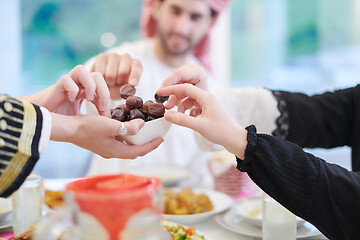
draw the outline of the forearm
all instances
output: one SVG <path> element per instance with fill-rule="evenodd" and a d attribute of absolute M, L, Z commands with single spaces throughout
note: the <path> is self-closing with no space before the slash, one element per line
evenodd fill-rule
<path fill-rule="evenodd" d="M 46 89 L 40 92 L 37 92 L 37 93 L 25 96 L 17 97 L 17 99 L 24 101 L 25 101 L 29 102 L 38 106 L 41 106 L 46 107 L 46 102 L 47 104 L 48 99 L 45 93 Z"/>
<path fill-rule="evenodd" d="M 231 134 L 229 133 L 225 135 L 227 135 L 225 140 L 221 143 L 228 151 L 232 153 L 236 156 L 241 159 L 244 159 L 245 151 L 248 142 L 247 141 L 247 135 L 248 133 L 246 129 L 239 125 L 237 125 L 237 126 L 231 129 Z"/>
<path fill-rule="evenodd" d="M 253 128 L 248 128 L 249 132 L 248 137 L 248 143 L 245 153 L 245 160 L 238 159 L 238 170 L 247 172 L 254 182 L 270 195 L 291 211 L 313 224 L 328 237 L 331 239 L 353 239 L 360 234 L 357 224 L 360 220 L 360 209 L 357 204 L 360 200 L 360 177 L 358 173 L 350 172 L 345 169 L 338 166 L 326 163 L 325 161 L 303 151 L 299 146 L 283 139 L 262 134 L 257 134 Z"/>
<path fill-rule="evenodd" d="M 68 116 L 60 114 L 55 113 L 51 113 L 52 123 L 52 129 L 51 133 L 50 140 L 62 142 L 67 142 L 74 143 L 74 139 L 79 132 L 80 126 L 79 116 Z"/>

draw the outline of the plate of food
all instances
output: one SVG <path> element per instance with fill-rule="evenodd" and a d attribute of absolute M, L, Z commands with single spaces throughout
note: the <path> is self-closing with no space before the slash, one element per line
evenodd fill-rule
<path fill-rule="evenodd" d="M 166 188 L 164 192 L 164 215 L 163 213 L 164 219 L 186 224 L 198 222 L 206 219 L 216 214 L 226 210 L 231 207 L 233 202 L 231 197 L 226 194 L 212 190 L 208 189 L 174 188 Z"/>
<path fill-rule="evenodd" d="M 193 226 L 187 226 L 168 221 L 164 221 L 163 220 L 162 225 L 165 229 L 171 236 L 172 238 L 170 239 L 179 240 L 185 239 L 190 240 L 210 240 L 212 239 L 201 232 L 196 230 Z"/>
<path fill-rule="evenodd" d="M 248 198 L 242 198 L 236 201 L 233 206 L 234 206 L 233 209 L 236 213 L 237 214 L 250 223 L 258 227 L 262 227 L 262 202 L 263 198 L 261 197 L 252 197 Z M 301 226 L 306 221 L 299 217 L 296 217 L 297 227 Z"/>
<path fill-rule="evenodd" d="M 177 166 L 171 166 L 161 165 L 159 166 L 147 166 L 149 167 L 130 169 L 130 173 L 137 175 L 139 175 L 149 177 L 155 177 L 161 179 L 165 187 L 173 187 L 179 184 L 181 180 L 187 179 L 191 177 L 191 173 L 188 169 Z"/>

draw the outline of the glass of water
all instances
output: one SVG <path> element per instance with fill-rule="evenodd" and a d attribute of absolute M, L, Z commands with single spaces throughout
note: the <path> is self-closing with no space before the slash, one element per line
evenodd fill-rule
<path fill-rule="evenodd" d="M 272 198 L 266 195 L 265 194 L 263 201 L 263 209 L 262 207 L 263 221 L 262 226 L 263 240 L 296 240 L 297 230 L 296 220 L 296 216 Z"/>
<path fill-rule="evenodd" d="M 29 175 L 26 179 L 22 185 L 16 192 L 12 194 L 11 198 L 12 202 L 12 211 L 13 231 L 16 237 L 23 232 L 30 226 L 37 223 L 41 220 L 42 216 L 42 204 L 41 181 L 41 177 L 37 175 Z"/>

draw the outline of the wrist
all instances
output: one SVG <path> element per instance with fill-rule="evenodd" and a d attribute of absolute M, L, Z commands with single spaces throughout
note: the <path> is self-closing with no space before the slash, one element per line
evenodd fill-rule
<path fill-rule="evenodd" d="M 69 142 L 74 142 L 72 141 L 74 138 L 79 128 L 79 121 L 77 121 L 78 117 L 76 116 L 69 116 L 53 113 L 51 113 L 52 119 L 52 126 L 50 140 L 56 141 Z"/>
<path fill-rule="evenodd" d="M 231 144 L 229 144 L 229 147 L 226 147 L 227 150 L 235 155 L 240 159 L 242 160 L 244 159 L 246 147 L 248 142 L 247 141 L 247 137 L 248 131 L 244 128 L 242 126 L 238 125 L 238 128 L 232 131 L 233 133 L 231 139 Z"/>

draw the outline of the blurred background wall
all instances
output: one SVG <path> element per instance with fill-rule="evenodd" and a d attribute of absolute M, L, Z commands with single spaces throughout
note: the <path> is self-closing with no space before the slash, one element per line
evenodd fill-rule
<path fill-rule="evenodd" d="M 234 0 L 232 6 L 221 19 L 212 34 L 216 39 L 212 54 L 215 61 L 215 77 L 231 87 L 241 87 L 254 86 L 303 92 L 311 94 L 356 85 L 360 78 L 360 0 Z M 101 52 L 124 41 L 131 41 L 141 38 L 138 26 L 141 0 L 31 0 L 0 0 L 0 57 L 1 91 L 16 96 L 34 93 L 56 82 L 58 78 L 76 65 Z M 85 174 L 90 153 L 69 144 L 51 142 L 49 146 L 35 170 L 45 177 L 74 177 Z M 312 152 L 328 160 L 350 168 L 350 152 L 347 147 L 330 150 L 314 149 Z"/>

